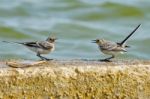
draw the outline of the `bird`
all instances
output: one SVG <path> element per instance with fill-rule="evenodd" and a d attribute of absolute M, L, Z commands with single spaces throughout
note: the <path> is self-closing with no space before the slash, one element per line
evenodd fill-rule
<path fill-rule="evenodd" d="M 115 58 L 115 56 L 119 53 L 123 53 L 128 51 L 125 49 L 131 47 L 127 45 L 126 44 L 127 40 L 130 38 L 141 25 L 140 23 L 127 37 L 126 36 L 124 40 L 118 43 L 119 42 L 108 41 L 110 40 L 100 39 L 92 40 L 92 43 L 96 43 L 101 51 L 103 53 L 109 55 L 110 55 L 112 56 L 104 59 L 99 60 L 102 61 L 111 62 L 111 59 Z"/>
<path fill-rule="evenodd" d="M 45 57 L 41 56 L 41 54 L 48 54 L 54 51 L 55 49 L 55 41 L 58 39 L 53 37 L 48 37 L 47 39 L 42 41 L 28 42 L 14 42 L 4 41 L 2 42 L 9 43 L 15 43 L 20 44 L 26 47 L 30 50 L 36 53 L 36 57 L 37 56 L 42 60 L 52 60 Z"/>

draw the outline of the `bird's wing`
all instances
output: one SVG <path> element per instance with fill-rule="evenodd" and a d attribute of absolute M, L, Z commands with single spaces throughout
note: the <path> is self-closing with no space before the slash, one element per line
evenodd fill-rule
<path fill-rule="evenodd" d="M 36 43 L 38 44 L 37 45 L 41 48 L 42 48 L 46 50 L 52 49 L 53 47 L 54 46 L 50 43 L 46 41 L 40 41 Z"/>
<path fill-rule="evenodd" d="M 103 44 L 100 46 L 102 50 L 111 50 L 115 48 L 116 48 L 116 44 L 113 42 L 111 42 L 107 41 L 107 42 Z"/>
<path fill-rule="evenodd" d="M 37 42 L 22 42 L 24 43 L 20 43 L 18 44 L 22 44 L 28 47 L 33 47 L 40 48 L 37 44 Z"/>
<path fill-rule="evenodd" d="M 113 42 L 108 42 L 104 44 L 101 46 L 102 51 L 103 50 L 114 51 L 126 51 L 124 48 L 120 47 L 118 47 L 117 43 Z"/>

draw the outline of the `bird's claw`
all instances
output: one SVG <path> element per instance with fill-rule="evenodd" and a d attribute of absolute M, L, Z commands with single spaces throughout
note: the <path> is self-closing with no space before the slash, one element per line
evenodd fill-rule
<path fill-rule="evenodd" d="M 40 60 L 47 61 L 53 60 L 54 59 L 43 58 Z"/>
<path fill-rule="evenodd" d="M 105 62 L 113 62 L 109 59 L 102 59 L 98 61 Z"/>
<path fill-rule="evenodd" d="M 49 61 L 54 59 L 50 59 L 40 56 L 42 57 L 40 57 L 42 61 Z"/>

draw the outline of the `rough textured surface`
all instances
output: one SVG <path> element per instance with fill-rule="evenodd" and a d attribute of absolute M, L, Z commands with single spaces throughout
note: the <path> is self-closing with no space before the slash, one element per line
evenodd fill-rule
<path fill-rule="evenodd" d="M 135 60 L 131 61 L 125 60 L 127 61 L 121 61 L 117 62 L 117 61 L 109 63 L 103 63 L 96 61 L 91 61 L 83 60 L 85 61 L 78 60 L 62 61 L 58 61 L 54 60 L 54 61 L 40 63 L 39 65 L 37 64 L 27 67 L 24 65 L 20 68 L 14 68 L 6 66 L 11 64 L 7 62 L 1 62 L 1 65 L 5 65 L 0 70 L 0 98 L 4 98 L 19 99 L 23 98 L 30 99 L 34 98 L 39 99 L 47 99 L 51 98 L 62 99 L 69 99 L 73 98 L 78 99 L 130 99 L 150 99 L 150 61 L 143 61 Z"/>

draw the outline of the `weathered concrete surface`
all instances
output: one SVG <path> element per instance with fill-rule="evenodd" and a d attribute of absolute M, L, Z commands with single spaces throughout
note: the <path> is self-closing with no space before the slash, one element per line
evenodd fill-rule
<path fill-rule="evenodd" d="M 5 62 L 1 62 L 1 65 L 6 65 L 0 69 L 0 98 L 5 99 L 42 99 L 50 99 L 48 98 L 55 99 L 97 99 L 150 99 L 150 61 L 141 61 L 137 60 L 129 61 L 124 61 L 107 63 L 103 63 L 96 61 L 86 61 L 73 60 L 69 61 L 53 61 L 36 64 L 30 66 L 32 67 L 23 65 L 23 68 L 17 68 L 7 67 L 5 66 L 10 65 L 13 63 Z"/>

